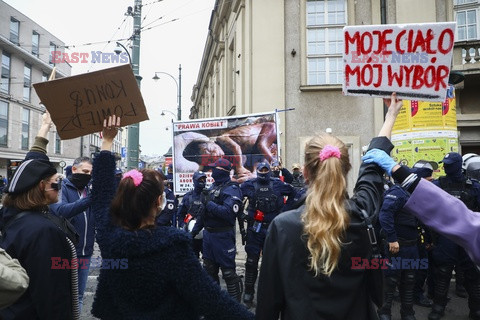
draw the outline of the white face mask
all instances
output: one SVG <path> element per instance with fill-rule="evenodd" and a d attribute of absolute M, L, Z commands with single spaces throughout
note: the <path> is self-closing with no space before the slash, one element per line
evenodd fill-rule
<path fill-rule="evenodd" d="M 165 208 L 167 203 L 166 198 L 166 194 L 167 193 L 163 192 L 161 201 L 162 201 L 161 205 L 160 205 L 162 212 Z"/>

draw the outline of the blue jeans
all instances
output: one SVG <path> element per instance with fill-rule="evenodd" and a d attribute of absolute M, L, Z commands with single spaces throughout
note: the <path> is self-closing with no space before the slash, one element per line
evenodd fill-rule
<path fill-rule="evenodd" d="M 91 259 L 91 255 L 87 256 L 77 256 L 79 266 L 78 271 L 78 289 L 79 309 L 80 313 L 81 313 L 83 305 L 83 297 L 87 282 L 88 278 L 89 271 Z"/>

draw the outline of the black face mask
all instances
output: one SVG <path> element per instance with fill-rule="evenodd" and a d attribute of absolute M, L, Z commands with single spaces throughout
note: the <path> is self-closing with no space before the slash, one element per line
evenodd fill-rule
<path fill-rule="evenodd" d="M 274 177 L 278 178 L 280 175 L 280 171 L 279 170 L 276 170 L 272 171 L 273 178 Z"/>
<path fill-rule="evenodd" d="M 300 176 L 300 172 L 296 171 L 295 171 L 291 174 L 295 177 L 299 177 Z"/>
<path fill-rule="evenodd" d="M 212 168 L 212 178 L 217 182 L 221 182 L 230 178 L 230 172 L 223 170 L 215 168 Z"/>
<path fill-rule="evenodd" d="M 70 180 L 74 185 L 77 189 L 81 190 L 85 188 L 89 182 L 91 178 L 91 175 L 87 174 L 77 173 L 73 173 L 70 179 Z"/>
<path fill-rule="evenodd" d="M 269 182 L 271 173 L 270 172 L 260 173 L 262 172 L 257 172 L 257 177 L 260 183 L 264 183 Z"/>

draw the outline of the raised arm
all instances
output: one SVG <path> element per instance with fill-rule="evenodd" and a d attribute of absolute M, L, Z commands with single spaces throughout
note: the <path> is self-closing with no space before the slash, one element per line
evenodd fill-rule
<path fill-rule="evenodd" d="M 42 116 L 42 122 L 39 130 L 35 138 L 34 143 L 27 154 L 24 160 L 35 159 L 40 159 L 49 160 L 47 155 L 47 147 L 49 140 L 47 139 L 51 128 L 53 125 L 50 115 L 47 110 Z"/>
<path fill-rule="evenodd" d="M 397 99 L 395 91 L 389 99 L 384 99 L 384 103 L 388 106 L 388 110 L 385 116 L 385 120 L 381 129 L 378 136 L 384 136 L 390 139 L 392 130 L 397 116 L 401 108 L 403 103 L 401 99 Z"/>
<path fill-rule="evenodd" d="M 117 134 L 121 119 L 114 116 L 110 116 L 108 119 L 104 120 L 104 127 L 102 131 L 103 138 L 101 152 L 94 160 L 92 175 L 92 194 L 93 198 L 92 203 L 92 210 L 95 214 L 97 231 L 97 241 L 101 242 L 104 238 L 108 238 L 108 232 L 105 230 L 111 225 L 110 218 L 108 213 L 110 204 L 115 192 L 114 183 L 115 160 L 113 155 L 110 150 L 113 144 L 113 140 Z"/>

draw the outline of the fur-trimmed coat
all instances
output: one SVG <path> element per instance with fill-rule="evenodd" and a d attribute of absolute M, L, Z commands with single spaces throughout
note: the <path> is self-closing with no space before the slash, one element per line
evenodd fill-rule
<path fill-rule="evenodd" d="M 191 247 L 192 237 L 185 232 L 169 227 L 159 227 L 134 231 L 129 231 L 113 225 L 110 220 L 109 208 L 114 192 L 114 172 L 115 168 L 114 157 L 110 152 L 103 151 L 94 159 L 93 172 L 93 200 L 92 209 L 95 213 L 97 226 L 97 239 L 104 263 L 108 261 L 110 268 L 101 268 L 97 289 L 93 304 L 92 315 L 102 319 L 161 319 L 178 320 L 198 319 L 202 315 L 207 319 L 253 319 L 254 317 L 246 308 L 235 301 L 212 280 L 202 268 Z M 116 261 L 121 261 L 119 265 L 111 263 Z"/>

